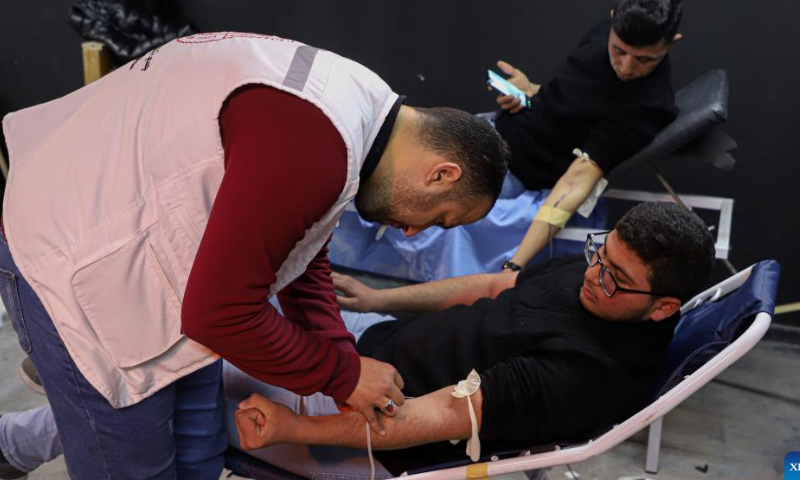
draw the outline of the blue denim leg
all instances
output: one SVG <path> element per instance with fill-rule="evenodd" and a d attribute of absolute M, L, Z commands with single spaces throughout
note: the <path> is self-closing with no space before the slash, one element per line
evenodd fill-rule
<path fill-rule="evenodd" d="M 72 478 L 85 479 L 175 479 L 174 455 L 175 451 L 171 421 L 174 408 L 174 385 L 166 388 L 149 398 L 133 406 L 116 410 L 89 383 L 80 372 L 68 353 L 43 305 L 15 265 L 4 239 L 0 239 L 0 269 L 5 271 L 2 281 L 11 286 L 2 288 L 4 303 L 20 307 L 8 311 L 21 342 L 37 369 L 50 402 L 61 439 L 68 471 Z M 10 273 L 14 281 L 9 283 L 4 276 Z"/>
<path fill-rule="evenodd" d="M 176 382 L 176 402 L 173 422 L 176 447 L 175 458 L 178 479 L 197 480 L 217 480 L 222 469 L 227 443 L 227 435 L 223 426 L 224 400 L 221 377 L 222 364 L 221 360 Z M 5 414 L 0 419 L 0 447 L 11 464 L 19 470 L 29 472 L 62 454 L 62 446 L 50 405 L 35 409 Z"/>
<path fill-rule="evenodd" d="M 227 435 L 224 426 L 224 397 L 222 389 L 222 359 L 181 379 L 176 382 L 176 399 L 174 417 L 174 431 L 176 446 L 176 461 L 178 478 L 192 480 L 217 480 L 224 465 L 224 455 L 227 448 Z"/>
<path fill-rule="evenodd" d="M 175 479 L 178 475 L 176 465 L 176 443 L 173 431 L 173 416 L 176 408 L 177 382 L 164 388 L 152 396 L 132 406 L 114 410 L 106 399 L 96 391 L 80 372 L 68 353 L 43 305 L 15 265 L 4 239 L 0 234 L 0 291 L 21 344 L 36 366 L 51 405 L 61 439 L 68 471 L 71 477 L 83 480 L 104 479 Z M 187 382 L 187 386 L 206 407 L 216 402 L 206 400 L 215 396 L 221 397 L 220 388 L 221 380 L 211 381 L 206 377 L 220 377 L 220 367 L 216 364 Z M 211 426 L 213 441 L 202 438 L 200 448 L 208 448 L 212 454 L 198 453 L 208 469 L 208 478 L 218 478 L 222 469 L 222 459 L 216 460 L 220 433 Z M 197 445 L 191 440 L 182 443 L 192 455 Z M 210 426 L 215 421 L 212 414 L 203 418 Z M 201 478 L 190 474 L 184 478 Z M 178 455 L 191 460 L 191 455 Z M 222 421 L 220 417 L 218 424 L 221 430 Z"/>

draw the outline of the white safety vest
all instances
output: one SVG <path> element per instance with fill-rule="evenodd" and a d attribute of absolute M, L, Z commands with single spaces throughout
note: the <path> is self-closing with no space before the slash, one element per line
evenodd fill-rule
<path fill-rule="evenodd" d="M 7 115 L 3 122 L 11 163 L 4 201 L 5 230 L 14 260 L 45 306 L 71 356 L 87 380 L 116 408 L 136 403 L 179 378 L 213 362 L 217 356 L 181 333 L 181 304 L 187 280 L 224 172 L 224 156 L 218 124 L 219 110 L 232 91 L 245 84 L 265 84 L 293 94 L 318 106 L 340 132 L 348 151 L 347 180 L 341 195 L 319 222 L 313 225 L 284 261 L 270 290 L 271 296 L 301 275 L 330 235 L 346 205 L 357 193 L 360 167 L 397 96 L 373 71 L 335 54 L 279 37 L 231 32 L 195 35 L 173 41 L 122 67 L 94 83 L 57 100 Z"/>

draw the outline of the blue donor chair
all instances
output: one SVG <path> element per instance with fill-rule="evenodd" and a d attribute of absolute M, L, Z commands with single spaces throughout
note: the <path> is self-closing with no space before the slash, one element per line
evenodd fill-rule
<path fill-rule="evenodd" d="M 505 452 L 485 452 L 479 463 L 472 463 L 465 457 L 463 461 L 444 465 L 434 465 L 415 471 L 410 471 L 402 478 L 410 480 L 424 479 L 441 480 L 485 477 L 523 471 L 527 472 L 531 478 L 546 478 L 543 468 L 584 461 L 606 452 L 649 425 L 652 427 L 648 470 L 656 466 L 651 457 L 653 450 L 657 456 L 658 444 L 653 437 L 654 425 L 658 425 L 659 436 L 661 418 L 735 362 L 755 346 L 767 331 L 773 314 L 780 268 L 777 262 L 770 260 L 753 265 L 696 296 L 681 308 L 682 317 L 675 331 L 652 402 L 620 424 L 611 426 L 603 433 L 596 437 L 577 444 L 541 446 L 527 451 Z M 296 480 L 301 477 L 280 470 L 240 451 L 229 451 L 228 467 L 239 473 L 258 479 Z"/>
<path fill-rule="evenodd" d="M 475 472 L 485 472 L 485 476 L 525 471 L 532 475 L 534 470 L 588 460 L 614 447 L 649 425 L 658 425 L 658 435 L 660 439 L 660 422 L 665 415 L 752 349 L 767 331 L 773 315 L 780 269 L 776 261 L 770 260 L 757 263 L 696 296 L 681 308 L 682 316 L 670 345 L 662 373 L 661 387 L 650 404 L 620 424 L 612 426 L 602 435 L 577 445 L 551 447 L 541 453 L 520 452 L 517 456 L 491 462 L 499 455 L 487 455 L 488 462 L 447 468 L 431 467 L 430 471 L 413 473 L 405 479 L 432 479 L 436 480 L 474 478 Z M 652 428 L 648 450 L 648 471 L 657 469 L 657 444 Z M 541 474 L 533 478 L 544 478 Z"/>

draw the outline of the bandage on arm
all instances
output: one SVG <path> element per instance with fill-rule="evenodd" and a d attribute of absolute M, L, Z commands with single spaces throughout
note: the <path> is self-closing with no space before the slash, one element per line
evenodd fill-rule
<path fill-rule="evenodd" d="M 460 381 L 455 387 L 451 395 L 456 398 L 467 398 L 471 425 L 471 434 L 466 444 L 466 453 L 473 462 L 477 462 L 480 458 L 481 447 L 479 435 L 479 428 L 476 411 L 471 399 L 473 395 L 480 391 L 481 378 L 477 372 L 473 369 L 465 380 Z M 457 444 L 460 440 L 451 440 L 451 443 Z"/>
<path fill-rule="evenodd" d="M 583 153 L 581 155 L 576 157 L 568 169 L 556 184 L 529 228 L 518 249 L 511 261 L 521 266 L 525 265 L 548 244 L 549 239 L 558 233 L 572 215 L 588 197 L 598 180 L 602 179 L 603 171 Z"/>
<path fill-rule="evenodd" d="M 571 217 L 573 212 L 559 208 L 555 206 L 542 205 L 533 220 L 546 223 L 554 226 L 558 228 L 563 228 Z"/>

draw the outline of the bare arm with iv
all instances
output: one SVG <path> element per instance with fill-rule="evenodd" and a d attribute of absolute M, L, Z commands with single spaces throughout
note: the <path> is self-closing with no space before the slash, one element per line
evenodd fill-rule
<path fill-rule="evenodd" d="M 274 403 L 255 393 L 240 404 L 240 409 L 236 413 L 236 422 L 240 443 L 245 450 L 283 443 L 344 446 L 366 449 L 368 441 L 365 432 L 365 420 L 358 412 L 346 412 L 338 414 L 312 417 L 299 415 L 282 405 Z M 403 448 L 439 441 L 470 438 L 473 434 L 469 403 L 471 402 L 475 418 L 475 436 L 480 428 L 482 397 L 479 387 L 471 396 L 459 398 L 453 395 L 455 385 L 407 401 L 394 417 L 384 416 L 383 421 L 387 434 L 383 436 L 372 435 L 370 440 L 372 448 L 383 450 Z"/>
<path fill-rule="evenodd" d="M 567 171 L 563 174 L 538 212 L 521 243 L 511 260 L 514 264 L 524 267 L 532 258 L 546 247 L 551 238 L 557 234 L 566 224 L 569 219 L 590 196 L 598 183 L 603 181 L 603 171 L 583 153 L 579 152 Z"/>

